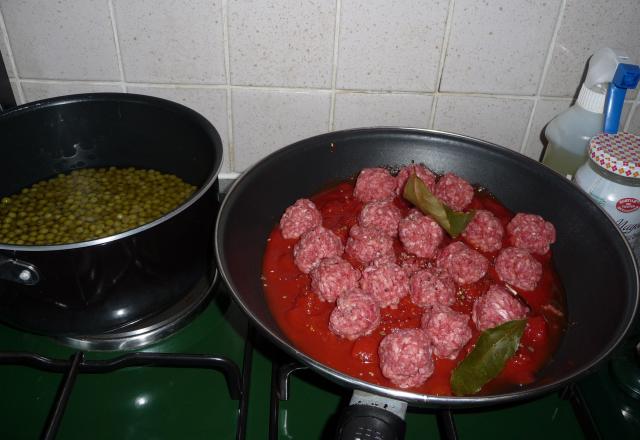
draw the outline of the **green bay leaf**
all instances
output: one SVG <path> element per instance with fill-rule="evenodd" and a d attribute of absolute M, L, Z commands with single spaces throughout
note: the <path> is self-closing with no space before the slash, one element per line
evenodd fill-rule
<path fill-rule="evenodd" d="M 452 392 L 456 395 L 469 395 L 477 393 L 488 382 L 498 376 L 503 369 L 507 361 L 516 352 L 527 322 L 526 318 L 507 322 L 482 332 L 474 348 L 458 366 L 453 370 L 450 381 Z"/>
<path fill-rule="evenodd" d="M 431 192 L 427 186 L 416 174 L 412 174 L 408 179 L 403 192 L 403 197 L 419 209 L 423 214 L 428 215 L 434 219 L 452 238 L 456 238 L 461 233 L 462 233 L 475 214 L 475 211 L 463 212 L 454 211 L 443 203 Z"/>

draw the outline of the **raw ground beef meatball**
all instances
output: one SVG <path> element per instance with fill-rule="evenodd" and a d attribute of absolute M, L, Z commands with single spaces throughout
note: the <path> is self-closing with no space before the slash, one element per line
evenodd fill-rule
<path fill-rule="evenodd" d="M 410 256 L 405 255 L 400 261 L 400 265 L 407 274 L 410 277 L 417 272 L 421 270 L 425 267 L 425 260 L 420 259 L 412 255 Z"/>
<path fill-rule="evenodd" d="M 440 305 L 436 305 L 424 311 L 421 321 L 421 326 L 431 339 L 434 355 L 440 358 L 455 359 L 458 355 L 459 351 L 469 342 L 472 337 L 472 331 L 469 325 L 469 319 L 467 315 L 456 312 L 447 306 Z"/>
<path fill-rule="evenodd" d="M 355 224 L 350 230 L 346 246 L 346 252 L 363 263 L 367 264 L 377 259 L 388 256 L 394 256 L 393 239 L 382 231 L 376 228 L 365 228 Z"/>
<path fill-rule="evenodd" d="M 347 291 L 358 287 L 359 281 L 361 274 L 357 269 L 353 268 L 349 262 L 339 257 L 324 258 L 317 267 L 311 271 L 311 286 L 313 291 L 324 301 L 333 302 L 341 295 Z"/>
<path fill-rule="evenodd" d="M 280 221 L 280 227 L 282 235 L 285 239 L 297 239 L 302 235 L 310 230 L 314 229 L 322 224 L 322 217 L 320 212 L 312 201 L 305 199 L 299 199 L 292 205 L 287 208 Z"/>
<path fill-rule="evenodd" d="M 435 196 L 448 206 L 455 211 L 463 211 L 472 201 L 474 194 L 473 187 L 463 179 L 452 173 L 447 173 L 440 178 L 437 183 L 435 189 Z"/>
<path fill-rule="evenodd" d="M 423 383 L 432 375 L 434 368 L 434 361 L 432 355 L 433 349 L 428 335 L 422 329 L 400 329 L 382 338 L 378 351 L 380 362 L 380 367 L 383 375 L 400 388 L 407 388 L 419 386 Z"/>
<path fill-rule="evenodd" d="M 381 308 L 390 306 L 395 309 L 400 300 L 409 293 L 409 278 L 404 270 L 399 266 L 392 262 L 387 262 L 383 260 L 383 262 L 369 266 L 363 270 L 360 285 L 361 289 L 373 297 Z"/>
<path fill-rule="evenodd" d="M 489 266 L 489 262 L 483 255 L 459 241 L 450 244 L 440 251 L 436 261 L 437 266 L 444 269 L 453 279 L 457 283 L 461 285 L 475 282 L 481 279 L 486 273 Z"/>
<path fill-rule="evenodd" d="M 483 331 L 489 328 L 492 328 L 506 322 L 523 318 L 527 315 L 528 308 L 506 291 L 505 287 L 496 284 L 492 284 L 485 295 L 478 298 L 474 304 L 472 312 L 472 319 L 478 330 Z"/>
<path fill-rule="evenodd" d="M 476 210 L 473 219 L 466 227 L 462 235 L 465 240 L 474 247 L 484 252 L 494 252 L 501 249 L 504 233 L 504 229 L 499 219 L 492 213 L 486 210 Z"/>
<path fill-rule="evenodd" d="M 423 165 L 419 164 L 413 164 L 402 168 L 396 176 L 397 185 L 397 189 L 396 191 L 398 195 L 402 196 L 407 180 L 412 174 L 416 174 L 416 176 L 422 180 L 432 193 L 435 191 L 436 175 Z"/>
<path fill-rule="evenodd" d="M 519 213 L 507 224 L 507 231 L 510 244 L 516 247 L 524 249 L 537 254 L 544 254 L 549 251 L 549 245 L 555 242 L 556 238 L 556 233 L 555 228 L 551 223 L 546 221 L 540 216 L 532 214 Z"/>
<path fill-rule="evenodd" d="M 542 264 L 533 257 L 527 250 L 514 247 L 509 247 L 503 249 L 498 255 L 495 261 L 495 269 L 500 279 L 504 282 L 526 291 L 534 290 L 542 275 Z"/>
<path fill-rule="evenodd" d="M 369 202 L 379 200 L 389 200 L 395 198 L 396 180 L 386 169 L 380 168 L 365 168 L 360 173 L 355 183 L 354 194 L 355 198 L 363 202 Z"/>
<path fill-rule="evenodd" d="M 425 307 L 435 305 L 450 305 L 455 302 L 456 288 L 454 281 L 444 270 L 436 267 L 431 267 L 415 272 L 410 279 L 410 297 L 412 302 L 418 306 Z"/>
<path fill-rule="evenodd" d="M 374 299 L 369 295 L 358 289 L 352 289 L 339 296 L 337 300 L 337 305 L 331 313 L 329 321 L 329 327 L 330 331 L 349 340 L 354 340 L 361 336 L 369 335 L 378 325 L 380 321 L 380 310 Z"/>
<path fill-rule="evenodd" d="M 399 222 L 398 229 L 399 238 L 406 250 L 410 253 L 422 258 L 433 258 L 443 238 L 444 234 L 443 229 L 430 217 L 425 215 L 414 209 L 410 214 Z"/>
<path fill-rule="evenodd" d="M 322 259 L 341 255 L 343 251 L 343 246 L 340 238 L 331 231 L 320 226 L 304 234 L 296 244 L 293 249 L 294 261 L 297 267 L 304 273 L 308 273 L 316 267 L 317 267 Z"/>
<path fill-rule="evenodd" d="M 394 205 L 392 201 L 375 201 L 367 204 L 363 207 L 358 216 L 358 223 L 364 227 L 374 227 L 380 229 L 388 235 L 392 237 L 396 236 L 398 232 L 398 224 L 402 217 L 401 211 Z"/>

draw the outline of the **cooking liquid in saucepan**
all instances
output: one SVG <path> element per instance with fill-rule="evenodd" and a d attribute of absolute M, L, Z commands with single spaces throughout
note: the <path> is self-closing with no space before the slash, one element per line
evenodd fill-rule
<path fill-rule="evenodd" d="M 112 235 L 132 229 L 157 219 L 179 206 L 192 195 L 196 188 L 174 175 L 143 169 L 110 167 L 106 168 L 86 168 L 59 175 L 51 179 L 41 181 L 13 195 L 0 198 L 0 243 L 22 245 L 45 245 L 74 243 L 91 240 Z"/>
<path fill-rule="evenodd" d="M 329 317 L 336 304 L 321 301 L 311 289 L 311 278 L 296 267 L 293 256 L 293 248 L 297 240 L 285 240 L 277 225 L 270 235 L 263 261 L 263 284 L 268 305 L 279 326 L 295 347 L 327 366 L 368 382 L 392 388 L 398 388 L 382 375 L 379 365 L 378 346 L 383 337 L 395 328 L 419 328 L 423 309 L 411 302 L 409 296 L 404 297 L 396 309 L 382 308 L 380 326 L 369 335 L 350 341 L 334 334 L 328 329 Z M 559 278 L 553 267 L 550 251 L 543 255 L 534 255 L 543 265 L 543 275 L 534 291 L 517 291 L 530 307 L 527 325 L 515 355 L 509 359 L 501 374 L 482 388 L 480 395 L 512 391 L 519 385 L 534 382 L 537 371 L 548 362 L 558 345 L 566 324 L 565 301 Z M 348 181 L 310 197 L 322 214 L 324 227 L 330 229 L 346 243 L 350 227 L 357 223 L 357 215 L 364 204 L 353 197 L 354 181 Z M 451 395 L 450 378 L 452 371 L 472 349 L 480 333 L 472 323 L 473 337 L 454 360 L 436 358 L 434 374 L 419 387 L 407 389 L 414 392 L 433 395 Z M 452 309 L 470 316 L 474 300 L 484 294 L 492 283 L 501 283 L 492 264 L 487 275 L 477 282 L 459 287 Z M 485 190 L 477 189 L 469 209 L 487 209 L 497 216 L 505 227 L 514 215 Z M 394 238 L 397 263 L 407 259 L 423 265 L 428 261 L 405 253 L 399 240 Z M 393 203 L 406 215 L 412 206 L 397 196 Z M 364 266 L 346 253 L 342 256 L 360 271 Z M 498 252 L 483 254 L 492 262 Z M 450 237 L 445 236 L 442 248 L 452 241 Z M 507 246 L 505 233 L 503 247 Z"/>

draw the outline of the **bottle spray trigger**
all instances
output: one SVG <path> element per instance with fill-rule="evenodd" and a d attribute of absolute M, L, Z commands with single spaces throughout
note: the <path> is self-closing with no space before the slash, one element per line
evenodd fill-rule
<path fill-rule="evenodd" d="M 636 88 L 640 79 L 640 67 L 636 65 L 620 63 L 618 66 L 606 94 L 604 110 L 605 117 L 604 122 L 604 132 L 610 134 L 614 134 L 618 132 L 622 108 L 627 90 Z"/>

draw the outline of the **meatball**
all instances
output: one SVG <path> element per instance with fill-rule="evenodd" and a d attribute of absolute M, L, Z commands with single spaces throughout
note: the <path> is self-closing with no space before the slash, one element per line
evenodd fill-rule
<path fill-rule="evenodd" d="M 455 211 L 463 211 L 472 201 L 474 194 L 473 187 L 463 179 L 452 173 L 447 173 L 438 180 L 435 189 L 435 196 L 448 206 Z"/>
<path fill-rule="evenodd" d="M 350 263 L 339 257 L 324 258 L 317 267 L 311 271 L 311 286 L 313 291 L 318 295 L 321 300 L 329 302 L 333 302 L 341 295 L 347 291 L 358 287 L 359 280 L 361 277 L 361 272 L 352 267 Z"/>
<path fill-rule="evenodd" d="M 294 261 L 297 267 L 304 273 L 308 273 L 316 267 L 317 267 L 322 259 L 341 255 L 343 251 L 343 246 L 340 238 L 331 231 L 322 227 L 318 227 L 302 235 L 300 239 L 293 248 Z"/>
<path fill-rule="evenodd" d="M 504 231 L 502 224 L 498 218 L 492 212 L 485 210 L 476 210 L 473 219 L 466 227 L 462 235 L 465 240 L 474 247 L 484 252 L 494 252 L 499 250 L 502 246 Z"/>
<path fill-rule="evenodd" d="M 433 258 L 442 240 L 444 235 L 443 230 L 431 217 L 423 215 L 417 211 L 412 211 L 411 214 L 400 221 L 398 227 L 399 238 L 406 250 L 410 253 L 422 258 Z"/>
<path fill-rule="evenodd" d="M 386 169 L 380 168 L 365 168 L 360 173 L 356 181 L 354 192 L 355 198 L 363 202 L 369 202 L 379 200 L 387 200 L 395 198 L 396 180 Z"/>
<path fill-rule="evenodd" d="M 495 269 L 500 279 L 504 282 L 526 291 L 534 290 L 542 275 L 542 264 L 533 257 L 527 250 L 514 247 L 509 247 L 503 249 L 496 258 L 495 263 Z"/>
<path fill-rule="evenodd" d="M 314 229 L 322 224 L 322 217 L 320 212 L 312 201 L 305 199 L 299 199 L 292 205 L 287 208 L 280 221 L 280 227 L 282 235 L 285 239 L 298 239 L 302 235 L 310 230 Z"/>
<path fill-rule="evenodd" d="M 350 340 L 354 340 L 361 336 L 369 335 L 378 325 L 380 321 L 380 310 L 375 300 L 369 295 L 358 289 L 352 289 L 339 296 L 337 300 L 337 304 L 330 316 L 329 323 L 329 329 L 335 334 Z"/>
<path fill-rule="evenodd" d="M 528 250 L 529 252 L 543 255 L 549 251 L 549 245 L 555 242 L 556 238 L 556 232 L 554 226 L 549 222 L 545 221 L 542 217 L 532 214 L 519 213 L 507 224 L 507 231 L 510 244 L 516 247 Z"/>
<path fill-rule="evenodd" d="M 376 228 L 366 228 L 358 225 L 354 225 L 349 232 L 350 237 L 348 238 L 346 246 L 346 252 L 363 263 L 367 264 L 377 259 L 388 256 L 394 256 L 393 243 L 393 239 L 382 231 Z"/>
<path fill-rule="evenodd" d="M 400 388 L 407 388 L 419 386 L 423 383 L 434 373 L 434 361 L 432 355 L 433 349 L 428 335 L 422 329 L 401 329 L 384 337 L 379 346 L 378 352 L 380 360 L 380 367 L 383 375 Z"/>
<path fill-rule="evenodd" d="M 402 217 L 400 210 L 390 201 L 375 201 L 365 205 L 358 216 L 358 223 L 364 227 L 374 227 L 381 230 L 386 234 L 392 237 L 396 236 L 398 233 L 398 224 Z"/>
<path fill-rule="evenodd" d="M 461 285 L 475 282 L 481 279 L 487 272 L 489 265 L 489 261 L 481 254 L 465 245 L 464 243 L 458 241 L 450 244 L 440 251 L 436 261 L 437 266 L 444 269 L 453 279 L 457 283 Z"/>
<path fill-rule="evenodd" d="M 425 307 L 435 305 L 452 305 L 455 301 L 456 287 L 452 278 L 442 269 L 434 267 L 424 269 L 414 273 L 410 280 L 410 297 L 412 302 L 418 306 Z"/>
<path fill-rule="evenodd" d="M 440 358 L 455 359 L 460 351 L 472 338 L 472 331 L 469 325 L 469 319 L 467 315 L 456 312 L 449 307 L 437 304 L 426 310 L 421 319 L 421 326 L 430 338 L 435 356 Z"/>
<path fill-rule="evenodd" d="M 476 327 L 481 331 L 495 327 L 506 322 L 523 318 L 527 315 L 528 309 L 518 300 L 508 293 L 505 288 L 497 284 L 493 284 L 484 295 L 478 298 L 473 305 L 472 315 L 472 319 Z"/>
<path fill-rule="evenodd" d="M 395 263 L 382 260 L 382 262 L 369 266 L 363 270 L 360 285 L 361 289 L 373 297 L 381 308 L 390 306 L 395 309 L 400 300 L 409 293 L 409 278 L 404 270 Z"/>
<path fill-rule="evenodd" d="M 423 269 L 426 265 L 426 260 L 417 257 L 412 255 L 406 254 L 401 254 L 401 256 L 399 264 L 407 274 L 410 277 L 417 272 Z"/>
<path fill-rule="evenodd" d="M 409 177 L 414 174 L 423 181 L 430 191 L 433 193 L 435 192 L 436 175 L 423 165 L 419 164 L 414 164 L 403 167 L 396 176 L 397 186 L 397 192 L 401 197 L 404 191 L 404 188 Z"/>

